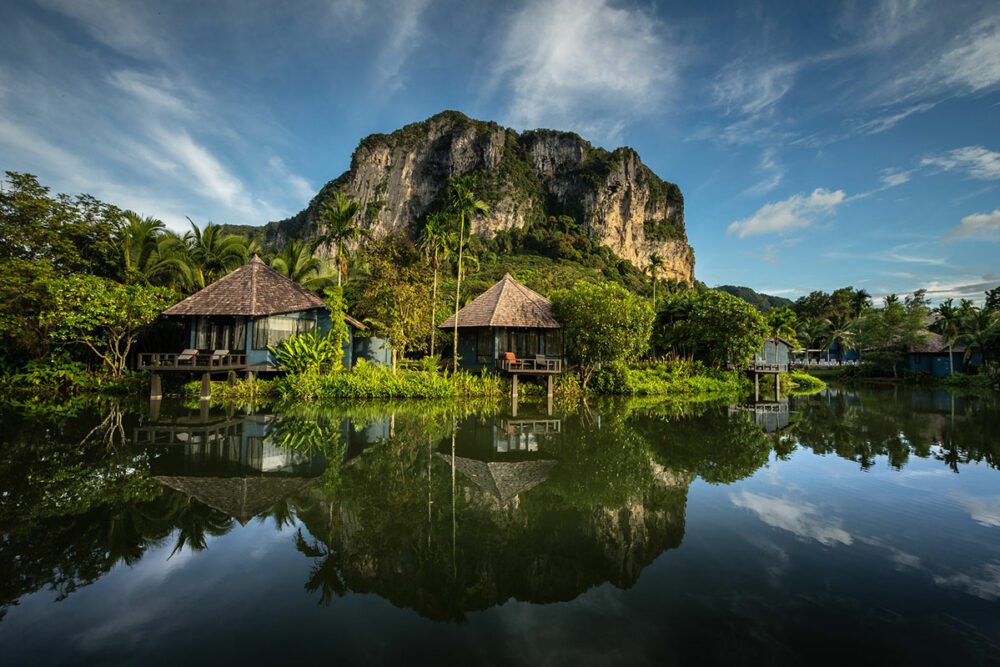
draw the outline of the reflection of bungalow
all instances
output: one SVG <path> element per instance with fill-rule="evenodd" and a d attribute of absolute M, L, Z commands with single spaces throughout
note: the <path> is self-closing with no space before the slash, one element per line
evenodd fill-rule
<path fill-rule="evenodd" d="M 518 282 L 508 273 L 497 283 L 458 312 L 458 352 L 461 365 L 474 368 L 492 367 L 509 352 L 517 359 L 529 359 L 533 362 L 540 354 L 555 361 L 562 358 L 561 325 L 552 317 L 550 301 Z M 454 314 L 438 327 L 450 333 L 456 327 Z"/>
<path fill-rule="evenodd" d="M 476 485 L 499 500 L 501 506 L 506 505 L 519 495 L 528 491 L 546 480 L 552 468 L 558 464 L 552 460 L 542 460 L 503 462 L 492 461 L 488 462 L 456 456 L 454 460 L 455 469 L 461 472 Z M 449 466 L 453 463 L 451 456 L 447 454 L 437 453 Z"/>
<path fill-rule="evenodd" d="M 145 448 L 150 457 L 152 477 L 162 484 L 226 514 L 243 524 L 315 482 L 326 468 L 326 461 L 320 456 L 312 456 L 277 445 L 274 441 L 275 416 L 266 414 L 225 416 L 212 414 L 196 416 L 180 414 L 138 427 L 134 443 Z"/>
<path fill-rule="evenodd" d="M 164 316 L 185 318 L 189 332 L 188 349 L 198 353 L 183 355 L 172 353 L 140 355 L 140 367 L 162 370 L 273 370 L 276 359 L 267 349 L 291 337 L 317 328 L 324 333 L 331 328 L 330 316 L 323 300 L 311 292 L 273 270 L 256 255 L 247 263 L 163 312 Z M 355 332 L 365 327 L 352 317 L 346 316 L 350 339 L 344 344 L 344 365 L 349 368 L 354 363 L 353 344 Z"/>
<path fill-rule="evenodd" d="M 743 411 L 752 414 L 756 425 L 766 433 L 771 434 L 786 428 L 789 424 L 789 403 L 787 399 L 771 402 L 758 402 L 751 404 L 730 406 L 728 410 L 730 417 Z"/>
<path fill-rule="evenodd" d="M 962 346 L 954 346 L 952 350 L 952 359 L 949 363 L 949 349 L 940 336 L 925 331 L 926 337 L 922 344 L 909 348 L 907 352 L 907 368 L 911 371 L 923 371 L 938 377 L 949 375 L 953 366 L 954 372 L 961 373 L 969 372 L 972 366 L 982 364 L 981 355 L 977 354 L 970 355 L 969 361 L 965 360 L 966 347 Z"/>

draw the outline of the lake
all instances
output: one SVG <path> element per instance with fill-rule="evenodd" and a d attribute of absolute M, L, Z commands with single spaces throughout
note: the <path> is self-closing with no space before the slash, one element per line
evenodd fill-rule
<path fill-rule="evenodd" d="M 0 413 L 4 436 L 0 459 L 0 661 L 4 664 L 266 664 L 304 658 L 334 663 L 733 664 L 999 664 L 1000 648 L 1000 408 L 996 400 L 882 385 L 852 389 L 831 387 L 817 394 L 761 403 L 681 405 L 649 398 L 511 404 L 422 402 L 276 406 L 168 401 L 147 405 L 78 401 L 55 406 L 11 405 Z"/>

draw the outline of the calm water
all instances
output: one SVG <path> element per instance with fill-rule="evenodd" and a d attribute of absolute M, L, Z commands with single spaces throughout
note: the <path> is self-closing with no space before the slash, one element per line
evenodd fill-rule
<path fill-rule="evenodd" d="M 355 404 L 317 411 L 309 406 L 163 405 L 67 404 L 58 409 L 5 408 L 0 453 L 0 663 L 255 664 L 310 658 L 336 663 L 538 663 L 997 664 L 1000 652 L 1000 408 L 995 401 L 889 388 L 827 391 L 774 404 L 678 407 L 651 400 L 590 401 L 588 405 L 521 404 L 515 417 L 509 405 Z"/>

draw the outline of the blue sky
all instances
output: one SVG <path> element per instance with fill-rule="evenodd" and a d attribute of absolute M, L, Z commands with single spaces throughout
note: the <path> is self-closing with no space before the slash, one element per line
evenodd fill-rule
<path fill-rule="evenodd" d="M 879 295 L 928 287 L 932 297 L 975 296 L 1000 283 L 1000 2 L 894 0 L 811 3 L 666 3 L 588 0 L 498 2 L 411 0 L 259 2 L 102 2 L 40 0 L 0 2 L 0 169 L 33 172 L 56 191 L 85 192 L 183 228 L 186 220 L 260 224 L 298 212 L 324 183 L 345 171 L 358 140 L 371 132 L 387 132 L 447 108 L 519 129 L 543 127 L 576 131 L 598 146 L 632 145 L 656 174 L 680 185 L 685 196 L 687 229 L 697 257 L 696 276 L 710 285 L 732 283 L 787 296 L 851 284 Z"/>

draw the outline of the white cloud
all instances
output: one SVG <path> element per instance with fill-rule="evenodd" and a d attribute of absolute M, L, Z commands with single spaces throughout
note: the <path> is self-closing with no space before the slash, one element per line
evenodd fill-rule
<path fill-rule="evenodd" d="M 937 105 L 934 103 L 921 103 L 923 104 L 914 105 L 900 111 L 886 115 L 864 122 L 858 125 L 857 129 L 864 134 L 875 134 L 883 132 L 890 129 L 903 120 L 914 114 L 932 110 Z"/>
<path fill-rule="evenodd" d="M 882 172 L 880 180 L 885 188 L 889 188 L 898 186 L 910 181 L 913 170 L 906 171 L 894 168 L 882 170 Z"/>
<path fill-rule="evenodd" d="M 791 532 L 800 537 L 815 540 L 827 546 L 838 544 L 850 545 L 854 542 L 852 536 L 842 528 L 839 520 L 823 519 L 816 507 L 808 503 L 756 494 L 743 490 L 739 494 L 729 493 L 730 500 L 735 506 L 752 510 L 765 524 Z"/>
<path fill-rule="evenodd" d="M 981 525 L 989 527 L 1000 527 L 1000 500 L 985 500 L 972 497 L 968 497 L 952 496 L 952 499 L 968 511 L 972 519 Z"/>
<path fill-rule="evenodd" d="M 773 148 L 768 148 L 764 152 L 759 163 L 759 170 L 770 175 L 746 189 L 742 194 L 749 195 L 758 195 L 767 193 L 780 185 L 785 175 L 785 169 L 779 162 L 777 158 L 777 151 Z"/>
<path fill-rule="evenodd" d="M 772 233 L 785 233 L 792 230 L 809 227 L 818 215 L 829 215 L 845 200 L 846 194 L 841 190 L 831 191 L 819 188 L 807 195 L 797 194 L 785 200 L 765 205 L 749 218 L 731 223 L 727 230 L 727 234 L 736 234 L 741 238 L 753 235 Z"/>
<path fill-rule="evenodd" d="M 1000 599 L 1000 564 L 992 562 L 982 565 L 981 572 L 972 575 L 962 574 L 947 576 L 934 576 L 933 579 L 936 584 L 963 589 L 971 595 L 987 600 Z"/>
<path fill-rule="evenodd" d="M 383 95 L 404 87 L 400 72 L 412 52 L 421 44 L 423 37 L 420 19 L 430 0 L 401 0 L 379 13 L 392 20 L 392 27 L 376 61 L 376 70 L 378 74 L 378 85 Z"/>
<path fill-rule="evenodd" d="M 661 110 L 667 94 L 676 80 L 677 53 L 666 44 L 668 30 L 651 15 L 639 9 L 615 6 L 604 0 L 557 0 L 553 2 L 531 1 L 515 14 L 509 26 L 489 88 L 509 97 L 506 114 L 508 123 L 519 128 L 533 128 L 546 125 L 586 132 L 616 142 L 624 120 Z"/>
<path fill-rule="evenodd" d="M 985 213 L 975 214 L 964 217 L 958 225 L 947 234 L 946 238 L 959 239 L 972 238 L 997 239 L 1000 235 L 1000 209 L 996 209 L 991 213 Z"/>
<path fill-rule="evenodd" d="M 948 82 L 958 85 L 974 92 L 993 87 L 1000 82 L 1000 21 L 995 19 L 983 21 L 974 26 L 970 33 L 962 38 L 964 40 L 942 56 L 939 65 L 939 70 Z"/>
<path fill-rule="evenodd" d="M 754 115 L 770 110 L 791 89 L 798 66 L 792 63 L 781 63 L 766 65 L 755 63 L 749 63 L 741 59 L 727 65 L 719 75 L 713 85 L 713 92 L 716 103 L 724 107 L 728 113 L 739 111 L 745 114 Z"/>
<path fill-rule="evenodd" d="M 1000 153 L 989 150 L 981 146 L 967 146 L 962 148 L 952 150 L 946 153 L 928 156 L 921 161 L 922 166 L 939 168 L 946 171 L 957 170 L 966 172 L 970 177 L 981 180 L 995 180 L 1000 179 Z"/>

